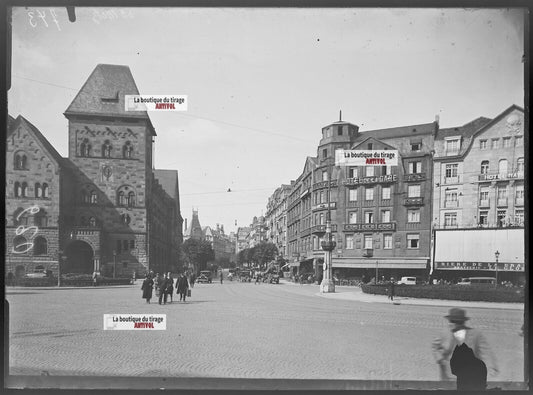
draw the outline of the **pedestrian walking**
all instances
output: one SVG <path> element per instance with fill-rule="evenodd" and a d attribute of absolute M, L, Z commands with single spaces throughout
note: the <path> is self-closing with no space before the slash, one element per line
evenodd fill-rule
<path fill-rule="evenodd" d="M 153 288 L 154 283 L 149 274 L 148 273 L 143 281 L 143 283 L 141 289 L 143 292 L 143 298 L 146 299 L 146 303 L 150 304 L 150 299 L 152 298 L 152 294 Z"/>
<path fill-rule="evenodd" d="M 167 297 L 167 293 L 168 279 L 166 273 L 165 275 L 162 279 L 159 285 L 160 286 L 159 297 L 159 304 L 161 305 L 163 300 L 164 305 L 165 303 L 166 305 Z"/>
<path fill-rule="evenodd" d="M 194 286 L 196 278 L 196 274 L 193 272 L 190 277 L 190 284 L 191 288 L 194 288 Z"/>
<path fill-rule="evenodd" d="M 159 273 L 156 273 L 154 278 L 154 282 L 155 296 L 158 297 L 159 297 L 160 293 L 160 285 L 162 280 Z"/>
<path fill-rule="evenodd" d="M 448 315 L 445 316 L 449 324 L 449 329 L 433 340 L 432 345 L 432 349 L 435 359 L 439 366 L 441 380 L 452 380 L 451 372 L 450 360 L 457 346 L 465 344 L 471 349 L 474 356 L 485 364 L 492 379 L 496 377 L 498 373 L 498 368 L 496 358 L 484 336 L 479 330 L 466 326 L 465 323 L 470 318 L 466 316 L 465 310 L 458 308 L 451 308 Z M 454 375 L 458 377 L 457 372 L 461 377 L 461 382 L 465 381 L 464 375 L 461 371 L 460 367 L 461 363 L 456 363 L 462 359 L 472 360 L 467 351 L 464 347 L 457 352 L 464 355 L 455 357 Z M 470 373 L 466 372 L 467 376 Z"/>
<path fill-rule="evenodd" d="M 220 283 L 223 284 L 223 272 L 221 269 L 220 274 Z"/>
<path fill-rule="evenodd" d="M 96 271 L 94 271 L 92 276 L 93 282 L 93 286 L 97 286 L 97 276 L 98 276 Z"/>
<path fill-rule="evenodd" d="M 389 287 L 389 295 L 388 297 L 392 302 L 395 294 L 395 282 L 393 277 L 391 277 Z"/>
<path fill-rule="evenodd" d="M 181 301 L 185 302 L 189 285 L 187 278 L 183 273 L 180 273 L 176 282 L 176 286 L 177 292 L 180 296 L 180 301 Z"/>
<path fill-rule="evenodd" d="M 165 300 L 165 302 L 166 304 L 167 296 L 170 296 L 170 303 L 174 302 L 173 301 L 173 289 L 174 291 L 173 282 L 174 281 L 171 272 L 168 272 L 167 277 L 167 282 Z"/>

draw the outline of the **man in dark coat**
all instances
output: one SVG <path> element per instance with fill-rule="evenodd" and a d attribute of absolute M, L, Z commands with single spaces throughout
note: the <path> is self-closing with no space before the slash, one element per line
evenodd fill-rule
<path fill-rule="evenodd" d="M 167 282 L 165 300 L 165 304 L 167 300 L 167 295 L 170 296 L 170 303 L 172 303 L 173 299 L 173 292 L 174 286 L 173 288 L 174 283 L 173 282 L 173 278 L 171 272 L 168 272 L 167 277 Z"/>
<path fill-rule="evenodd" d="M 143 295 L 142 297 L 147 300 L 145 301 L 150 304 L 150 300 L 152 297 L 152 291 L 154 282 L 153 281 L 150 276 L 150 275 L 147 274 L 144 280 L 142 285 L 141 290 L 143 290 Z"/>
<path fill-rule="evenodd" d="M 395 283 L 394 278 L 391 277 L 389 287 L 389 298 L 392 302 L 395 294 Z"/>
<path fill-rule="evenodd" d="M 487 369 L 485 363 L 481 360 L 475 357 L 473 350 L 464 343 L 460 345 L 456 346 L 450 360 L 451 373 L 457 376 L 457 390 L 468 390 L 472 391 L 479 390 L 485 390 L 487 385 Z"/>
<path fill-rule="evenodd" d="M 164 304 L 166 304 L 167 297 L 167 293 L 168 279 L 166 275 L 165 276 L 161 281 L 159 285 L 160 286 L 159 299 L 159 304 L 161 305 L 163 300 Z"/>
<path fill-rule="evenodd" d="M 178 278 L 176 282 L 177 294 L 181 295 L 180 296 L 180 301 L 186 302 L 187 291 L 189 287 L 188 281 L 186 276 L 182 273 L 180 273 Z"/>

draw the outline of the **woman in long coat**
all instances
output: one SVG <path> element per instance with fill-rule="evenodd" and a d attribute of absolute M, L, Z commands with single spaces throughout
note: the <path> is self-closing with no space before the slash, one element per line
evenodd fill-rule
<path fill-rule="evenodd" d="M 150 300 L 152 297 L 152 291 L 154 282 L 153 281 L 149 275 L 147 273 L 145 280 L 144 280 L 141 288 L 143 291 L 143 295 L 142 297 L 147 300 L 145 301 L 150 304 Z"/>
<path fill-rule="evenodd" d="M 182 273 L 180 273 L 176 283 L 177 292 L 180 296 L 180 301 L 186 301 L 187 291 L 189 287 L 189 285 L 187 277 Z"/>

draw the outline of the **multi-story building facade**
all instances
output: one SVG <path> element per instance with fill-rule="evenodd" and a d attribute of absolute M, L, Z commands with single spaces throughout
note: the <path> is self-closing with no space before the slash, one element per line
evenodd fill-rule
<path fill-rule="evenodd" d="M 249 248 L 247 239 L 249 234 L 251 230 L 251 227 L 238 227 L 237 232 L 235 238 L 235 250 L 237 255 L 240 251 L 241 251 L 247 248 Z"/>
<path fill-rule="evenodd" d="M 435 276 L 456 278 L 471 275 L 495 275 L 495 252 L 499 251 L 500 280 L 506 279 L 515 281 L 523 278 L 524 266 L 524 199 L 525 195 L 524 174 L 525 170 L 524 139 L 524 110 L 514 104 L 493 119 L 479 118 L 461 127 L 440 130 L 435 141 L 434 172 L 435 191 L 433 201 L 433 214 L 436 237 Z M 441 243 L 446 243 L 449 248 L 443 248 Z"/>
<path fill-rule="evenodd" d="M 267 240 L 275 244 L 278 249 L 279 255 L 286 260 L 288 255 L 287 242 L 287 198 L 291 189 L 290 185 L 284 184 L 277 188 L 269 199 L 267 205 L 267 211 L 265 216 L 266 234 Z"/>
<path fill-rule="evenodd" d="M 180 214 L 178 176 L 175 170 L 153 170 L 152 156 L 155 130 L 146 112 L 125 112 L 125 95 L 139 95 L 137 88 L 128 66 L 98 65 L 85 83 L 64 114 L 68 120 L 69 138 L 69 158 L 62 158 L 37 128 L 21 117 L 16 118 L 8 132 L 6 174 L 8 185 L 6 192 L 6 218 L 13 218 L 6 223 L 7 272 L 20 273 L 42 268 L 58 273 L 58 264 L 61 260 L 61 272 L 91 273 L 99 270 L 105 275 L 130 276 L 134 271 L 141 275 L 150 270 L 159 271 L 170 270 L 178 260 L 178 249 L 182 239 L 182 218 Z M 12 237 L 14 231 L 20 224 L 33 226 L 34 234 Z M 38 214 L 23 210 L 30 206 L 39 206 Z M 22 245 L 32 246 L 27 252 Z"/>

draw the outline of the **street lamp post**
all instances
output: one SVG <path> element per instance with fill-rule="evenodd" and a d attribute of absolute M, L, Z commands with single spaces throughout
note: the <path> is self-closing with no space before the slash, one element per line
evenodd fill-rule
<path fill-rule="evenodd" d="M 331 212 L 330 208 L 331 188 L 331 166 L 330 164 L 328 175 L 328 207 L 326 225 L 325 240 L 320 244 L 324 252 L 323 278 L 320 286 L 320 293 L 335 293 L 335 285 L 332 276 L 332 252 L 336 246 L 336 242 L 332 239 L 331 228 Z"/>
<path fill-rule="evenodd" d="M 378 267 L 378 260 L 376 260 L 376 266 L 375 270 L 376 268 L 375 279 L 375 284 L 377 284 L 378 280 L 378 272 L 379 274 Z"/>
<path fill-rule="evenodd" d="M 113 278 L 115 278 L 116 274 L 116 258 L 117 254 L 115 250 L 113 252 L 113 259 L 114 257 L 113 266 Z"/>
<path fill-rule="evenodd" d="M 495 267 L 496 281 L 496 288 L 498 284 L 498 263 L 500 254 L 498 250 L 495 253 L 495 259 L 496 263 Z"/>
<path fill-rule="evenodd" d="M 61 285 L 61 264 L 63 256 L 63 252 L 62 250 L 58 250 L 58 279 L 57 286 L 60 287 Z"/>

